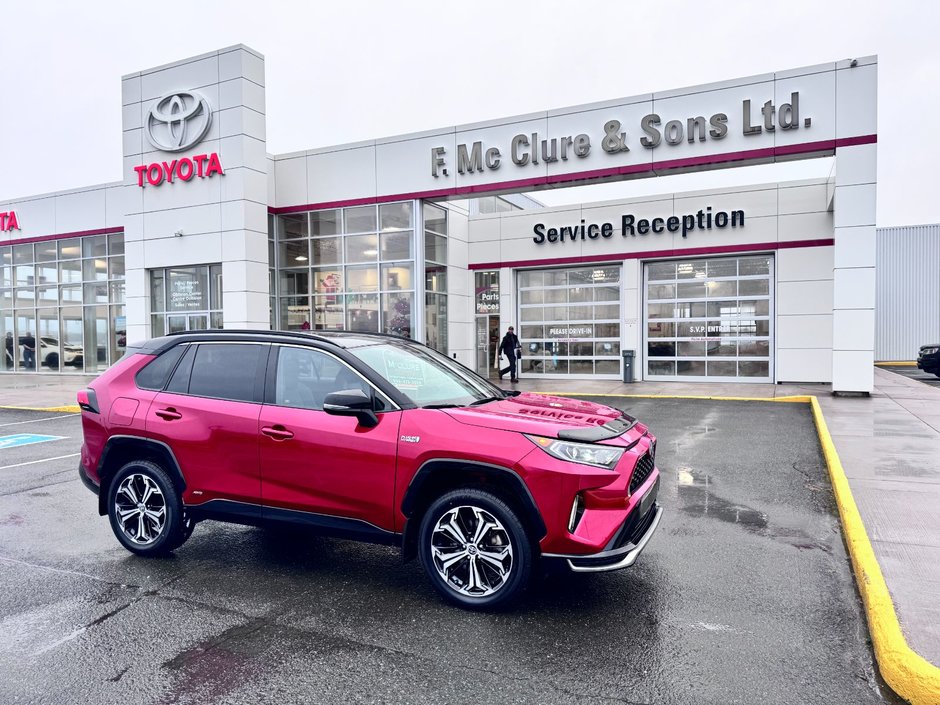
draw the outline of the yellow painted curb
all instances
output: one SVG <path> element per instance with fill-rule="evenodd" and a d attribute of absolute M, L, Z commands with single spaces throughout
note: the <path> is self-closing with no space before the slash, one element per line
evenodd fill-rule
<path fill-rule="evenodd" d="M 846 544 L 865 609 L 875 656 L 883 679 L 899 695 L 913 705 L 940 705 L 940 669 L 910 648 L 902 632 L 890 594 L 853 496 L 842 465 L 829 431 L 817 397 L 813 395 L 769 398 L 753 397 L 589 394 L 578 394 L 577 396 L 600 396 L 638 398 L 692 399 L 805 403 L 810 404 L 817 432 L 829 472 L 830 478 L 839 512 Z M 574 396 L 571 392 L 555 396 Z"/>
<path fill-rule="evenodd" d="M 916 367 L 917 364 L 916 361 L 882 361 L 880 362 L 875 362 L 874 365 L 879 367 L 888 366 L 905 366 Z"/>
<path fill-rule="evenodd" d="M 48 407 L 36 407 L 14 406 L 0 406 L 1 409 L 36 411 L 53 412 L 78 413 L 80 412 L 79 406 L 75 405 L 62 405 L 64 406 Z"/>

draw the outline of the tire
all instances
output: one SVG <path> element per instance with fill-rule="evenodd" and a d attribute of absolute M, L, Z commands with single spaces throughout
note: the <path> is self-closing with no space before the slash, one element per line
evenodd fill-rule
<path fill-rule="evenodd" d="M 59 357 L 58 353 L 50 353 L 46 358 L 44 363 L 47 368 L 51 370 L 59 368 Z"/>
<path fill-rule="evenodd" d="M 468 609 L 492 609 L 508 604 L 519 596 L 528 586 L 533 564 L 533 551 L 530 539 L 515 511 L 499 497 L 480 489 L 465 488 L 448 492 L 433 502 L 422 517 L 419 532 L 419 556 L 423 567 L 435 589 L 450 603 Z M 475 538 L 481 522 L 491 527 Z"/>
<path fill-rule="evenodd" d="M 172 480 L 158 464 L 144 460 L 136 460 L 126 464 L 115 475 L 108 489 L 108 513 L 112 529 L 119 542 L 129 551 L 142 556 L 158 556 L 165 555 L 181 546 L 193 529 L 191 519 L 188 528 L 181 501 Z M 146 515 L 141 515 L 141 507 L 145 507 Z"/>

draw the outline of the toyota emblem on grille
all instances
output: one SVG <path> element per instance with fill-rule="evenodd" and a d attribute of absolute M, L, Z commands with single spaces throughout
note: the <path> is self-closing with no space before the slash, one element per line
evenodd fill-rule
<path fill-rule="evenodd" d="M 150 143 L 159 150 L 167 152 L 178 152 L 183 151 L 197 144 L 207 133 L 211 122 L 211 110 L 207 100 L 200 94 L 193 92 L 177 92 L 160 97 L 151 107 L 145 123 L 145 132 Z"/>

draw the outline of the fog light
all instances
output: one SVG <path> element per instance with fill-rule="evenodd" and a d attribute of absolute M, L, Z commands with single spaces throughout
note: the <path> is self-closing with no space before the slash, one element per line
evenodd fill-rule
<path fill-rule="evenodd" d="M 584 511 L 584 501 L 582 496 L 579 492 L 575 497 L 573 501 L 569 518 L 568 527 L 569 533 L 574 533 L 577 526 Z"/>

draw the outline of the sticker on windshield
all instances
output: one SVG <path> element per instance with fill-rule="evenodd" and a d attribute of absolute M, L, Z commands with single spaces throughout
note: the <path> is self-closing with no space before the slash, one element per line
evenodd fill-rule
<path fill-rule="evenodd" d="M 385 373 L 386 379 L 401 391 L 416 391 L 425 384 L 424 369 L 419 360 L 414 358 L 409 358 L 385 351 L 384 357 Z"/>

